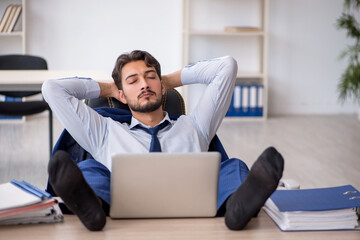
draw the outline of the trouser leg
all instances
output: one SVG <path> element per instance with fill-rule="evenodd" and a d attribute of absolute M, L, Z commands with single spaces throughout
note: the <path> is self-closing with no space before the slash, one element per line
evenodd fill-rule
<path fill-rule="evenodd" d="M 220 169 L 219 183 L 218 198 L 218 202 L 217 207 L 218 211 L 217 216 L 223 216 L 225 212 L 226 201 L 232 193 L 233 194 L 246 178 L 249 172 L 249 169 L 245 163 L 239 159 L 235 158 L 231 158 L 221 162 Z"/>
<path fill-rule="evenodd" d="M 93 190 L 98 197 L 102 200 L 102 206 L 106 214 L 109 215 L 110 197 L 110 184 L 111 174 L 109 170 L 105 166 L 99 162 L 93 159 L 88 159 L 78 163 L 78 165 L 83 174 L 86 181 Z"/>
<path fill-rule="evenodd" d="M 252 218 L 258 213 L 265 202 L 275 190 L 282 175 L 284 164 L 284 160 L 279 152 L 273 147 L 269 147 L 262 153 L 252 166 L 247 177 L 240 186 L 228 199 L 226 203 L 225 222 L 227 227 L 232 230 L 240 230 L 244 228 Z"/>

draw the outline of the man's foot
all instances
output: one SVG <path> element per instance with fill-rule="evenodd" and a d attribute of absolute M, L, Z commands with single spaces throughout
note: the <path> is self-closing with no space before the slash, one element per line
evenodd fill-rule
<path fill-rule="evenodd" d="M 92 231 L 99 231 L 105 226 L 106 220 L 106 216 L 101 206 L 100 200 L 85 180 L 81 171 L 67 152 L 60 150 L 58 150 L 51 159 L 48 166 L 49 180 L 56 194 L 60 196 L 66 205 L 73 213 L 77 215 L 86 228 Z"/>
<path fill-rule="evenodd" d="M 242 230 L 254 215 L 255 216 L 264 204 L 265 202 L 276 189 L 283 172 L 284 165 L 284 161 L 280 153 L 273 147 L 269 147 L 262 153 L 253 165 L 247 177 L 240 187 L 229 198 L 226 204 L 225 223 L 228 228 L 232 230 Z"/>

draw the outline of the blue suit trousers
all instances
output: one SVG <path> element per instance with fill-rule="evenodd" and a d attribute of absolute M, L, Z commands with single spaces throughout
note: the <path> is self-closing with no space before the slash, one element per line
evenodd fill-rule
<path fill-rule="evenodd" d="M 242 183 L 245 179 L 248 174 L 249 170 L 246 164 L 242 161 L 238 159 L 234 158 L 230 158 L 221 162 L 220 171 L 219 183 L 218 196 L 217 206 L 218 210 L 226 201 L 229 196 L 236 191 L 236 190 Z M 79 162 L 78 165 L 82 172 L 84 177 L 87 182 L 91 187 L 99 198 L 110 205 L 110 184 L 111 174 L 109 170 L 103 165 L 97 161 L 93 159 L 90 159 Z"/>

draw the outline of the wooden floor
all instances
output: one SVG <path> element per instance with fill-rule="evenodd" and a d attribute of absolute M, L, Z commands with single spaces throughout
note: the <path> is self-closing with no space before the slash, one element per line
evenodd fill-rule
<path fill-rule="evenodd" d="M 262 122 L 252 122 L 225 120 L 219 130 L 218 134 L 229 156 L 240 158 L 250 166 L 267 146 L 275 146 L 285 159 L 284 177 L 296 179 L 303 188 L 327 187 L 350 184 L 360 190 L 360 124 L 355 115 L 338 115 L 322 116 L 288 116 L 274 117 Z M 46 238 L 75 239 L 180 239 L 297 239 L 308 237 L 315 239 L 360 239 L 360 232 L 316 232 L 282 233 L 263 211 L 258 218 L 252 220 L 245 231 L 235 232 L 227 230 L 223 222 L 223 218 L 197 219 L 128 220 L 110 220 L 102 233 L 88 233 L 75 216 L 66 216 L 63 224 L 24 226 L 0 227 L 0 238 L 13 239 L 22 239 L 26 236 L 35 236 L 39 239 Z M 44 188 L 46 184 L 47 176 L 46 170 L 48 159 L 48 127 L 46 114 L 29 117 L 25 123 L 0 123 L 0 183 L 8 182 L 12 179 L 25 180 Z M 54 141 L 58 138 L 63 127 L 54 118 Z"/>

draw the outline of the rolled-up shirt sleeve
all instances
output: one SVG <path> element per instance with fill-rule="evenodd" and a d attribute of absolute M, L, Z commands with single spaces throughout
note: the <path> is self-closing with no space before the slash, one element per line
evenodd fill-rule
<path fill-rule="evenodd" d="M 207 86 L 202 96 L 193 111 L 190 115 L 204 139 L 208 144 L 215 135 L 229 107 L 236 79 L 237 71 L 237 63 L 235 59 L 229 56 L 204 61 L 202 61 L 184 68 L 181 73 L 181 80 L 183 85 L 199 83 L 206 84 Z"/>
<path fill-rule="evenodd" d="M 83 99 L 90 98 L 98 98 L 100 94 L 100 88 L 97 82 L 91 79 L 74 77 L 75 78 L 70 78 L 45 81 L 42 87 L 42 93 L 44 98 L 60 122 L 68 131 L 72 136 L 82 147 L 96 158 L 99 149 L 103 147 L 104 143 L 104 139 L 107 135 L 106 120 L 83 102 Z"/>

